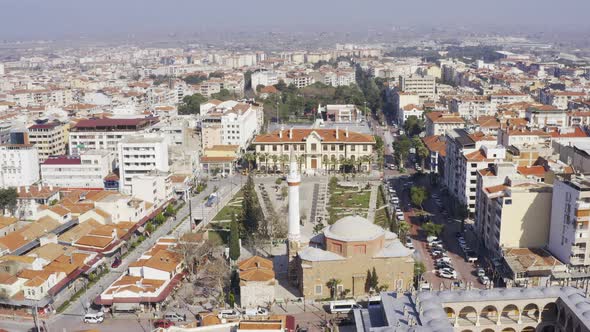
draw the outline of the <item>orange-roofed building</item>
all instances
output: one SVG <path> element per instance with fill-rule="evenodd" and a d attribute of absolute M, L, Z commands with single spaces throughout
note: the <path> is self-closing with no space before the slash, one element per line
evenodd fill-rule
<path fill-rule="evenodd" d="M 301 160 L 301 171 L 311 174 L 321 171 L 326 171 L 330 170 L 337 171 L 346 166 L 344 160 L 350 160 L 360 172 L 369 172 L 369 163 L 366 158 L 371 157 L 376 141 L 372 135 L 350 131 L 346 128 L 326 129 L 309 129 L 289 128 L 276 131 L 267 134 L 259 135 L 253 141 L 256 151 L 258 169 L 275 169 L 279 170 L 287 166 L 288 162 L 273 163 L 273 156 L 283 160 L 288 159 L 291 153 Z"/>
<path fill-rule="evenodd" d="M 457 128 L 465 128 L 465 120 L 455 113 L 439 112 L 430 112 L 425 115 L 425 119 L 426 135 L 429 136 L 440 135 L 444 135 L 447 130 L 451 130 Z"/>
<path fill-rule="evenodd" d="M 242 306 L 249 307 L 265 306 L 269 303 L 273 302 L 275 298 L 275 288 L 276 280 L 272 261 L 259 256 L 255 256 L 238 263 L 240 283 L 240 298 Z"/>

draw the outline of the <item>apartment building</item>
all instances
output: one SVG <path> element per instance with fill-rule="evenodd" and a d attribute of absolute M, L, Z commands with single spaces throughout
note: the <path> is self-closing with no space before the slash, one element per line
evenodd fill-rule
<path fill-rule="evenodd" d="M 27 107 L 35 105 L 44 105 L 51 104 L 59 107 L 69 105 L 75 102 L 73 91 L 68 89 L 38 89 L 34 90 L 24 89 L 19 90 L 12 90 L 7 92 L 6 97 L 7 101 L 12 102 L 21 107 Z"/>
<path fill-rule="evenodd" d="M 491 255 L 490 259 L 500 259 L 503 255 L 504 250 L 512 248 L 543 248 L 548 243 L 551 217 L 552 186 L 517 174 L 514 165 L 502 163 L 478 171 L 476 222 L 476 228 L 479 239 Z"/>
<path fill-rule="evenodd" d="M 131 193 L 132 178 L 139 175 L 143 175 L 155 170 L 166 172 L 169 170 L 168 142 L 164 137 L 153 136 L 138 135 L 134 136 L 128 136 L 122 139 L 118 144 L 118 159 L 120 183 L 120 191 L 127 194 Z"/>
<path fill-rule="evenodd" d="M 28 186 L 38 181 L 39 179 L 39 158 L 37 148 L 30 144 L 5 144 L 0 146 L 0 187 L 3 188 L 11 187 Z"/>
<path fill-rule="evenodd" d="M 251 80 L 252 88 L 256 89 L 260 85 L 265 86 L 269 86 L 278 84 L 280 80 L 285 79 L 285 74 L 281 72 L 273 71 L 259 71 L 251 74 Z"/>
<path fill-rule="evenodd" d="M 65 156 L 52 156 L 45 160 L 41 165 L 41 177 L 44 185 L 53 186 L 63 188 L 104 188 L 104 179 L 112 170 L 114 155 L 106 151 L 92 150 L 82 152 L 80 155 Z"/>
<path fill-rule="evenodd" d="M 444 135 L 448 130 L 452 130 L 456 128 L 464 128 L 466 123 L 464 119 L 457 115 L 452 113 L 438 112 L 430 112 L 425 115 L 425 122 L 426 136 L 435 136 Z"/>
<path fill-rule="evenodd" d="M 527 108 L 525 112 L 525 117 L 528 121 L 531 126 L 538 127 L 542 128 L 546 126 L 567 126 L 567 111 L 552 105 L 535 105 Z"/>
<path fill-rule="evenodd" d="M 551 135 L 545 131 L 537 130 L 531 130 L 522 128 L 520 129 L 502 129 L 498 130 L 498 142 L 504 146 L 508 147 L 509 146 L 523 147 L 539 145 L 548 146 L 551 144 Z"/>
<path fill-rule="evenodd" d="M 154 124 L 158 122 L 158 118 L 150 117 L 145 118 L 97 119 L 87 119 L 81 120 L 72 127 L 70 131 L 70 136 L 69 147 L 71 155 L 76 155 L 88 150 L 105 150 L 113 153 L 117 153 L 118 143 L 125 137 L 144 133 Z"/>
<path fill-rule="evenodd" d="M 302 129 L 290 128 L 289 130 L 283 129 L 266 134 L 257 136 L 252 143 L 256 150 L 258 169 L 271 169 L 282 170 L 287 166 L 291 151 L 296 156 L 301 171 L 312 174 L 318 172 L 338 171 L 346 167 L 354 168 L 360 172 L 370 172 L 371 159 L 376 139 L 371 135 L 354 132 L 344 129 Z"/>
<path fill-rule="evenodd" d="M 396 114 L 396 118 L 399 119 L 400 117 L 400 113 L 402 112 L 403 108 L 409 105 L 420 105 L 420 97 L 416 94 L 408 92 L 399 91 L 395 91 L 393 95 L 393 101 Z"/>
<path fill-rule="evenodd" d="M 553 184 L 553 197 L 552 201 L 550 233 L 548 247 L 552 254 L 565 263 L 575 268 L 587 267 L 590 263 L 590 181 L 583 176 L 574 176 L 569 180 L 562 178 L 556 178 Z"/>
<path fill-rule="evenodd" d="M 58 156 L 66 154 L 66 150 L 68 138 L 67 126 L 57 121 L 51 121 L 53 122 L 41 123 L 33 125 L 28 128 L 28 135 L 29 143 L 37 147 L 39 156 L 39 161 L 42 162 L 51 156 Z"/>
<path fill-rule="evenodd" d="M 494 106 L 490 101 L 490 96 L 469 95 L 467 96 L 461 96 L 452 98 L 450 104 L 450 111 L 464 118 L 469 119 L 474 119 L 480 117 L 480 116 L 493 115 L 496 110 Z"/>
<path fill-rule="evenodd" d="M 498 91 L 500 92 L 495 92 L 490 95 L 490 102 L 493 106 L 497 108 L 499 106 L 508 104 L 533 102 L 532 97 L 528 94 L 509 91 Z"/>
<path fill-rule="evenodd" d="M 401 91 L 418 95 L 421 100 L 431 100 L 435 98 L 436 94 L 436 81 L 433 76 L 413 75 L 407 76 L 399 76 L 399 86 Z"/>
<path fill-rule="evenodd" d="M 217 145 L 237 145 L 244 150 L 263 126 L 263 115 L 262 106 L 257 104 L 252 104 L 235 101 L 229 101 L 221 102 L 216 100 L 213 100 L 201 105 L 202 123 L 202 148 L 211 148 Z"/>
<path fill-rule="evenodd" d="M 585 92 L 575 91 L 562 91 L 547 89 L 541 89 L 539 93 L 539 98 L 540 102 L 547 105 L 551 105 L 563 110 L 568 109 L 568 102 L 578 99 L 583 99 L 587 98 L 587 94 Z"/>
<path fill-rule="evenodd" d="M 488 167 L 488 166 L 505 158 L 506 152 L 502 146 L 497 146 L 496 138 L 478 133 L 469 133 L 463 129 L 455 129 L 446 132 L 446 153 L 444 175 L 444 183 L 450 193 L 458 200 L 459 204 L 465 205 L 471 214 L 475 212 L 476 189 L 477 179 L 477 170 Z"/>
<path fill-rule="evenodd" d="M 312 84 L 316 82 L 313 76 L 307 73 L 303 72 L 290 72 L 286 74 L 285 83 L 289 85 L 293 84 L 298 88 L 302 88 Z"/>

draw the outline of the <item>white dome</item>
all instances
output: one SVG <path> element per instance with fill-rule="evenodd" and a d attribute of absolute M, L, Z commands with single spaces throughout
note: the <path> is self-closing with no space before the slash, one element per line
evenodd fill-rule
<path fill-rule="evenodd" d="M 327 238 L 348 242 L 357 241 L 368 241 L 373 240 L 385 234 L 385 231 L 379 226 L 372 223 L 363 217 L 357 216 L 347 216 L 337 221 L 332 225 L 326 228 L 323 235 Z"/>

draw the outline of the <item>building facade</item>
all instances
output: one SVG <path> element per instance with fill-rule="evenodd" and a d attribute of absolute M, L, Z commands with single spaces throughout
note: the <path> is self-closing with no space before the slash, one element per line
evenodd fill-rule
<path fill-rule="evenodd" d="M 67 126 L 56 121 L 51 122 L 40 124 L 36 124 L 28 128 L 28 135 L 29 143 L 37 147 L 39 156 L 39 161 L 42 162 L 51 156 L 58 156 L 66 154 L 67 141 L 68 135 Z"/>
<path fill-rule="evenodd" d="M 371 157 L 375 144 L 375 138 L 371 135 L 352 132 L 347 129 L 298 129 L 292 128 L 287 130 L 283 129 L 267 134 L 257 136 L 253 141 L 256 152 L 258 169 L 270 169 L 283 170 L 288 163 L 289 157 L 292 151 L 297 160 L 300 170 L 307 173 L 337 171 L 349 167 L 361 172 L 369 172 L 372 161 Z"/>
<path fill-rule="evenodd" d="M 166 139 L 162 137 L 136 136 L 127 136 L 120 141 L 118 145 L 118 159 L 120 183 L 120 192 L 131 193 L 132 178 L 139 175 L 143 175 L 155 170 L 164 172 L 168 172 L 169 168 L 168 143 Z"/>
<path fill-rule="evenodd" d="M 3 188 L 11 187 L 28 186 L 38 181 L 40 177 L 39 174 L 39 160 L 38 149 L 32 145 L 28 144 L 6 144 L 4 145 L 0 145 L 0 187 Z"/>

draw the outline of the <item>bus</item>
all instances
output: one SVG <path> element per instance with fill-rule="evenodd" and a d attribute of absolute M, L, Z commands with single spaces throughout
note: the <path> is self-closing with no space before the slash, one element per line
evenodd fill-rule
<path fill-rule="evenodd" d="M 330 303 L 329 310 L 330 308 L 330 313 L 343 313 L 347 314 L 352 312 L 353 309 L 358 309 L 362 307 L 355 302 L 357 301 L 351 300 L 342 300 L 340 301 L 331 301 Z"/>

